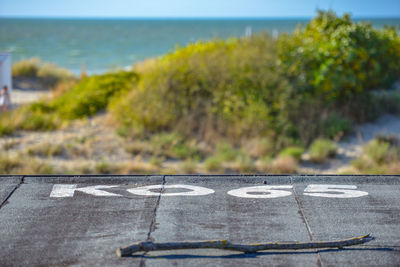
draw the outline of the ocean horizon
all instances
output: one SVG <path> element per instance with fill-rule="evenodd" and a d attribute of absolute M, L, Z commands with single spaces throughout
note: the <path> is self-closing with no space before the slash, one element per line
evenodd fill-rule
<path fill-rule="evenodd" d="M 0 18 L 0 52 L 11 52 L 13 62 L 32 57 L 38 57 L 46 62 L 50 62 L 69 69 L 78 75 L 83 66 L 89 74 L 100 73 L 113 69 L 128 67 L 137 62 L 150 58 L 160 56 L 171 51 L 178 47 L 201 40 L 205 41 L 217 38 L 239 37 L 260 32 L 267 32 L 271 34 L 292 33 L 298 25 L 305 25 L 312 18 L 285 18 L 280 18 L 77 18 Z M 366 21 L 378 28 L 385 26 L 400 26 L 400 18 L 355 18 L 354 21 Z"/>

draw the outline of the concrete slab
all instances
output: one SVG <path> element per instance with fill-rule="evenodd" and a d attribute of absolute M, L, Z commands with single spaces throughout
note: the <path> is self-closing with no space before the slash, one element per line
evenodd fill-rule
<path fill-rule="evenodd" d="M 151 236 L 156 242 L 167 242 L 193 240 L 226 239 L 236 243 L 254 243 L 272 241 L 298 241 L 309 242 L 309 237 L 301 217 L 298 213 L 298 208 L 294 196 L 271 199 L 240 198 L 226 194 L 230 190 L 252 186 L 264 186 L 265 177 L 179 177 L 167 176 L 165 185 L 178 184 L 187 184 L 214 189 L 215 193 L 205 196 L 162 196 L 156 217 L 157 227 Z M 147 266 L 180 265 L 202 266 L 210 264 L 221 266 L 244 265 L 280 265 L 284 266 L 297 265 L 303 265 L 312 266 L 317 264 L 317 258 L 315 253 L 297 253 L 248 255 L 228 251 L 192 250 L 174 251 L 166 257 L 162 257 L 165 253 L 156 252 L 149 253 L 145 261 Z M 276 177 L 269 182 L 270 185 L 290 185 L 291 181 L 289 177 Z M 168 189 L 164 192 L 169 193 Z"/>
<path fill-rule="evenodd" d="M 51 177 L 25 178 L 24 184 L 14 192 L 12 199 L 0 211 L 1 226 L 0 231 L 0 261 L 2 266 L 53 265 L 105 266 L 138 264 L 141 259 L 120 259 L 116 257 L 115 251 L 119 244 L 125 244 L 135 240 L 146 240 L 156 205 L 156 199 L 136 196 L 110 197 L 98 197 L 76 191 L 74 197 L 60 198 L 50 198 L 49 195 L 52 190 L 53 184 L 77 184 L 78 189 L 92 184 L 103 185 L 123 185 L 114 191 L 113 188 L 106 190 L 117 194 L 125 186 L 139 186 L 163 182 L 161 176 L 131 178 L 111 177 L 104 179 L 97 177 Z"/>
<path fill-rule="evenodd" d="M 7 204 L 6 201 L 6 200 L 10 195 L 16 188 L 20 183 L 22 179 L 22 177 L 8 176 L 0 176 L 0 206 L 3 206 Z"/>
<path fill-rule="evenodd" d="M 222 265 L 275 265 L 290 266 L 347 265 L 374 266 L 378 265 L 397 266 L 400 261 L 400 176 L 282 176 L 80 176 L 24 177 L 24 181 L 13 193 L 7 204 L 0 209 L 0 266 L 41 265 L 116 266 Z M 369 233 L 377 239 L 363 245 L 345 249 L 335 249 L 299 251 L 269 251 L 252 254 L 246 254 L 209 249 L 201 250 L 185 250 L 139 253 L 131 257 L 120 259 L 115 254 L 116 248 L 135 242 L 144 241 L 149 238 L 159 242 L 216 239 L 227 239 L 233 242 L 246 243 L 276 241 L 288 241 L 333 240 L 347 238 Z M 18 184 L 20 177 L 12 177 L 8 179 L 0 179 L 0 192 L 9 192 L 9 186 Z M 254 187 L 281 186 L 269 192 L 242 188 Z M 139 188 L 154 185 L 153 189 Z M 350 198 L 337 198 L 344 195 Z M 277 198 L 269 198 L 273 194 Z"/>
<path fill-rule="evenodd" d="M 395 265 L 400 263 L 400 201 L 399 193 L 400 185 L 400 178 L 387 176 L 377 177 L 373 177 L 369 176 L 365 177 L 355 176 L 357 177 L 323 177 L 303 179 L 304 178 L 294 179 L 297 192 L 303 192 L 306 187 L 310 184 L 320 183 L 327 184 L 352 184 L 357 186 L 357 190 L 368 192 L 367 196 L 350 199 L 319 197 L 311 197 L 300 193 L 299 198 L 300 204 L 311 228 L 315 240 L 331 240 L 345 238 L 351 236 L 355 236 L 367 233 L 371 233 L 376 239 L 361 246 L 334 253 L 320 253 L 321 261 L 327 265 L 348 265 L 371 266 L 371 265 L 388 266 Z"/>

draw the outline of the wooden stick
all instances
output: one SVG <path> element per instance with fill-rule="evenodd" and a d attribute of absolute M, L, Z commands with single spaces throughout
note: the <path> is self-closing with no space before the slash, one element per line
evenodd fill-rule
<path fill-rule="evenodd" d="M 307 242 L 303 243 L 299 242 L 274 242 L 244 245 L 242 244 L 234 244 L 226 240 L 213 240 L 199 241 L 155 243 L 148 241 L 135 243 L 129 246 L 118 248 L 116 252 L 119 257 L 129 256 L 136 252 L 145 251 L 166 250 L 189 249 L 196 249 L 207 248 L 222 249 L 240 251 L 247 253 L 252 253 L 264 250 L 295 250 L 304 249 L 327 248 L 339 248 L 365 243 L 374 239 L 369 234 L 361 236 L 342 240 L 333 241 L 311 242 Z"/>

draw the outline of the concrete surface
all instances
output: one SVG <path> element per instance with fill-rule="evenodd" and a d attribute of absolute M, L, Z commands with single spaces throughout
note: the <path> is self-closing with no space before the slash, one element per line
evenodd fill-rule
<path fill-rule="evenodd" d="M 347 265 L 370 266 L 399 266 L 400 260 L 400 176 L 281 176 L 96 176 L 0 177 L 0 200 L 12 194 L 0 209 L 0 266 L 48 265 L 103 266 L 166 266 L 170 265 L 189 266 L 252 266 L 256 265 L 301 266 L 328 266 Z M 127 258 L 118 258 L 115 253 L 116 248 L 140 241 L 151 240 L 159 242 L 216 239 L 226 239 L 236 243 L 248 243 L 278 241 L 322 241 L 343 239 L 369 233 L 376 239 L 366 244 L 343 249 L 329 249 L 298 251 L 268 251 L 251 254 L 209 249 L 199 250 L 185 250 L 139 253 Z M 294 186 L 288 189 L 276 189 L 284 195 L 274 198 L 257 198 L 271 195 L 250 190 L 246 197 L 227 194 L 230 190 L 258 186 L 279 186 Z M 204 187 L 215 192 L 205 195 L 168 195 L 192 191 L 188 189 L 168 188 L 172 185 L 184 185 Z M 139 195 L 126 191 L 149 185 L 160 185 L 160 189 L 147 190 L 150 195 Z M 356 187 L 349 189 L 326 188 L 326 192 L 309 190 L 311 184 Z M 337 198 L 344 194 L 350 198 Z M 324 197 L 318 196 L 322 192 Z"/>

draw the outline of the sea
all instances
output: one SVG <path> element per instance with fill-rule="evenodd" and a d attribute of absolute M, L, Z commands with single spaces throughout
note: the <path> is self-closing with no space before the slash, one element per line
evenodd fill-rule
<path fill-rule="evenodd" d="M 293 32 L 298 25 L 306 25 L 309 20 L 305 18 L 257 19 L 34 19 L 0 18 L 0 52 L 11 52 L 13 62 L 33 57 L 39 57 L 45 62 L 50 62 L 69 69 L 77 74 L 84 68 L 88 74 L 101 73 L 109 70 L 121 68 L 128 68 L 138 61 L 142 61 L 148 58 L 156 57 L 172 51 L 177 48 L 200 40 L 205 41 L 218 38 L 240 37 L 260 32 L 268 32 L 274 35 Z M 372 18 L 364 18 L 355 20 L 371 22 L 375 27 L 380 28 L 385 25 L 400 27 L 400 18 L 382 19 Z"/>

